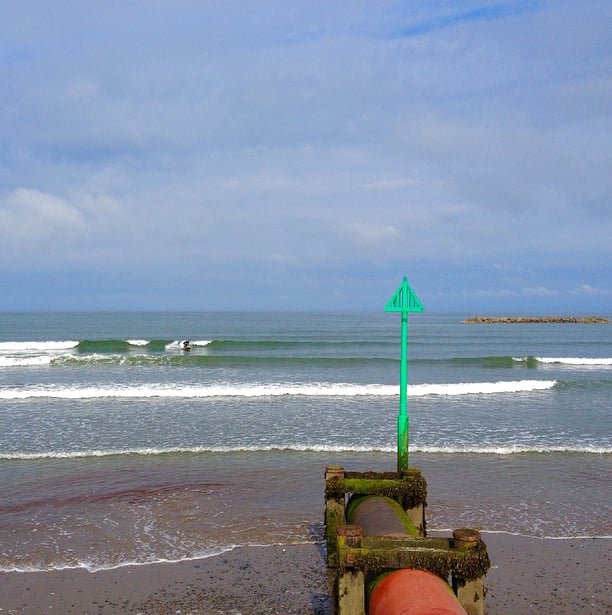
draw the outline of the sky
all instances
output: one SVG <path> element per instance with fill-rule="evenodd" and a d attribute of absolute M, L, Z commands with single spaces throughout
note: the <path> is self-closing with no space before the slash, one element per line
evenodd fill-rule
<path fill-rule="evenodd" d="M 0 0 L 0 310 L 382 310 L 405 276 L 428 312 L 612 313 L 612 0 L 515 0 L 309 0 L 209 0 Z"/>

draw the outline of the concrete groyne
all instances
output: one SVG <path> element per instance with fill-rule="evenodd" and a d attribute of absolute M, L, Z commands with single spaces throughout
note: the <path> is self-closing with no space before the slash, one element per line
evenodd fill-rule
<path fill-rule="evenodd" d="M 395 596 L 392 600 L 398 603 L 417 590 L 400 586 L 418 577 L 414 571 L 427 571 L 440 578 L 454 595 L 450 602 L 457 607 L 455 611 L 440 610 L 435 612 L 462 612 L 468 615 L 484 615 L 484 578 L 490 567 L 487 550 L 478 531 L 470 528 L 454 529 L 452 537 L 428 538 L 426 531 L 425 513 L 428 485 L 418 469 L 412 468 L 399 472 L 365 473 L 347 472 L 340 466 L 328 466 L 325 475 L 325 519 L 328 567 L 334 571 L 334 592 L 337 615 L 364 615 L 371 610 L 373 597 L 382 580 L 398 571 L 413 571 L 396 576 L 387 591 L 378 590 L 379 600 L 382 593 Z M 425 596 L 425 603 L 434 608 L 436 598 L 432 595 L 430 600 Z M 373 612 L 396 613 L 386 609 L 382 611 Z M 414 614 L 431 612 L 414 610 Z M 434 591 L 442 597 L 446 593 Z M 410 612 L 401 609 L 396 612 Z"/>

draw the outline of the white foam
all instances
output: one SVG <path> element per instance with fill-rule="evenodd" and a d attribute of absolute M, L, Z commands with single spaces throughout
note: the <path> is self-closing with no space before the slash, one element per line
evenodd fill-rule
<path fill-rule="evenodd" d="M 22 566 L 16 565 L 4 567 L 0 567 L 0 572 L 43 572 L 81 569 L 90 572 L 96 572 L 134 566 L 143 566 L 155 564 L 159 564 L 176 563 L 184 561 L 192 561 L 214 557 L 233 550 L 239 547 L 239 545 L 230 545 L 223 547 L 219 547 L 209 551 L 203 551 L 194 555 L 172 558 L 158 558 L 142 561 L 133 561 L 127 560 L 114 563 L 95 563 L 87 560 L 78 562 L 73 564 L 60 564 L 52 565 L 47 568 L 43 568 L 34 566 Z"/>
<path fill-rule="evenodd" d="M 32 453 L 16 453 L 0 454 L 0 459 L 7 460 L 71 459 L 76 459 L 92 457 L 104 457 L 126 455 L 150 456 L 176 454 L 203 454 L 207 453 L 216 454 L 271 452 L 277 451 L 282 452 L 292 451 L 297 452 L 359 452 L 363 453 L 374 452 L 392 452 L 396 449 L 389 447 L 374 448 L 363 446 L 292 445 L 266 445 L 268 446 L 208 447 L 179 447 L 157 448 L 112 449 L 80 451 L 64 451 Z"/>
<path fill-rule="evenodd" d="M 550 364 L 582 365 L 584 366 L 607 365 L 612 365 L 612 358 L 592 358 L 570 357 L 536 357 L 536 360 L 541 363 Z"/>
<path fill-rule="evenodd" d="M 411 447 L 411 452 L 430 454 L 474 454 L 497 455 L 534 454 L 579 453 L 603 455 L 612 453 L 612 448 L 601 446 L 579 445 L 568 446 L 548 445 L 515 445 L 489 446 L 485 445 L 479 446 L 470 445 L 462 446 L 420 446 L 416 445 Z"/>
<path fill-rule="evenodd" d="M 228 446 L 210 447 L 203 446 L 185 447 L 114 449 L 106 449 L 73 451 L 21 452 L 0 454 L 0 459 L 7 460 L 74 459 L 93 457 L 125 456 L 129 455 L 148 456 L 180 454 L 208 454 L 257 453 L 275 452 L 350 453 L 395 453 L 397 448 L 390 446 L 340 445 L 305 445 L 288 443 L 275 445 Z M 416 446 L 410 448 L 410 453 L 429 454 L 460 454 L 497 455 L 532 454 L 556 454 L 565 453 L 607 455 L 612 454 L 612 447 L 572 446 L 563 447 L 550 445 L 518 446 L 446 446 Z"/>
<path fill-rule="evenodd" d="M 225 384 L 204 386 L 184 385 L 165 385 L 161 384 L 137 386 L 65 387 L 32 388 L 28 389 L 10 389 L 0 390 L 0 399 L 56 398 L 63 399 L 126 398 L 194 398 L 223 397 L 260 397 L 289 395 L 322 396 L 387 395 L 398 395 L 397 387 L 382 385 L 316 384 Z"/>
<path fill-rule="evenodd" d="M 52 361 L 54 357 L 48 356 L 22 357 L 6 357 L 0 356 L 0 367 L 15 367 L 36 366 L 49 365 Z"/>
<path fill-rule="evenodd" d="M 56 398 L 61 399 L 136 398 L 170 398 L 253 397 L 297 396 L 342 396 L 346 397 L 365 396 L 399 396 L 399 387 L 395 385 L 385 385 L 377 384 L 361 385 L 346 383 L 277 383 L 263 384 L 227 383 L 204 386 L 165 384 L 134 386 L 67 387 L 58 386 L 42 388 L 0 390 L 0 399 Z M 448 396 L 472 394 L 486 394 L 509 393 L 550 389 L 555 385 L 556 381 L 533 380 L 515 381 L 411 385 L 408 392 L 410 396 L 419 397 L 431 395 L 443 395 Z"/>
<path fill-rule="evenodd" d="M 430 395 L 443 395 L 450 396 L 472 394 L 486 394 L 509 393 L 550 389 L 556 384 L 556 380 L 523 380 L 519 381 L 478 382 L 468 383 L 421 384 L 408 386 L 408 394 L 414 397 L 418 397 Z"/>
<path fill-rule="evenodd" d="M 128 344 L 134 346 L 146 346 L 149 342 L 149 340 L 139 339 L 131 339 L 126 341 Z"/>
<path fill-rule="evenodd" d="M 480 534 L 488 534 L 505 535 L 536 540 L 550 540 L 561 541 L 601 539 L 606 540 L 612 539 L 612 535 L 605 534 L 601 535 L 587 535 L 545 536 L 540 536 L 519 532 L 513 532 L 506 530 L 500 530 L 480 529 Z M 452 533 L 453 529 L 451 528 L 440 528 L 432 527 L 428 524 L 427 531 L 435 536 L 438 536 L 444 533 Z"/>
<path fill-rule="evenodd" d="M 77 347 L 79 343 L 78 341 L 10 341 L 6 342 L 0 342 L 0 352 L 13 351 L 17 351 L 21 352 L 26 351 L 51 351 L 64 350 Z"/>

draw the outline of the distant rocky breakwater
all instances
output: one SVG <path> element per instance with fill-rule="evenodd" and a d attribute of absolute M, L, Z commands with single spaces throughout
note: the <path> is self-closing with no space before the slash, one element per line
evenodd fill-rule
<path fill-rule="evenodd" d="M 611 319 L 599 317 L 578 317 L 564 316 L 562 317 L 474 317 L 464 320 L 465 323 L 488 324 L 506 324 L 543 323 L 577 323 L 584 324 L 609 323 Z"/>

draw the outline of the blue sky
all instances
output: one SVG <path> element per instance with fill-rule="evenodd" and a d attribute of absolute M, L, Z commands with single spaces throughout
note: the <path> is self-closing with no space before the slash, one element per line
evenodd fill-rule
<path fill-rule="evenodd" d="M 0 3 L 0 309 L 381 310 L 405 275 L 428 311 L 598 313 L 612 310 L 612 1 L 303 1 L 30 1 Z"/>

